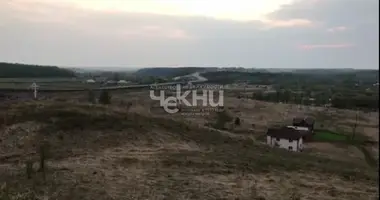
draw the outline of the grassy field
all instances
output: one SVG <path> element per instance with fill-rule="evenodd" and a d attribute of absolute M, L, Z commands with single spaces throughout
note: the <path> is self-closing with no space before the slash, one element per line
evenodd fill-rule
<path fill-rule="evenodd" d="M 314 131 L 315 135 L 313 137 L 314 140 L 320 141 L 337 142 L 343 142 L 348 140 L 349 138 L 349 136 L 347 135 L 339 134 L 332 131 L 326 130 L 316 130 Z"/>
<path fill-rule="evenodd" d="M 61 98 L 60 102 L 51 100 L 32 102 L 22 102 L 10 105 L 0 105 L 2 125 L 0 135 L 0 185 L 7 183 L 1 189 L 0 194 L 15 199 L 177 199 L 265 199 L 270 200 L 319 199 L 370 199 L 378 197 L 377 183 L 378 179 L 378 170 L 367 164 L 364 158 L 351 155 L 344 151 L 337 151 L 330 146 L 317 151 L 323 154 L 316 154 L 316 148 L 320 148 L 324 144 L 318 144 L 310 152 L 294 153 L 283 150 L 270 148 L 255 139 L 265 132 L 265 126 L 286 120 L 283 115 L 287 114 L 287 118 L 302 112 L 295 110 L 287 110 L 285 105 L 256 102 L 254 107 L 250 101 L 243 101 L 227 97 L 225 107 L 235 116 L 241 116 L 242 126 L 234 128 L 248 131 L 237 134 L 233 128 L 226 131 L 212 130 L 203 126 L 205 122 L 214 120 L 213 115 L 195 118 L 151 112 L 151 107 L 157 103 L 150 100 L 148 91 L 112 92 L 112 104 L 107 106 L 89 104 L 85 102 L 87 93 L 60 94 L 55 98 Z M 39 155 L 38 151 L 41 144 L 48 144 L 48 159 L 45 173 L 37 172 Z M 31 179 L 27 179 L 25 166 L 26 160 L 32 160 L 34 164 Z M 330 150 L 329 157 L 324 155 L 322 150 Z M 256 130 L 250 132 L 253 123 Z M 132 107 L 125 106 L 132 102 Z M 343 156 L 347 159 L 336 159 Z"/>
<path fill-rule="evenodd" d="M 68 82 L 36 82 L 39 87 L 40 90 L 48 89 L 52 90 L 54 89 L 58 90 L 71 89 L 84 89 L 97 88 L 101 86 L 100 84 L 87 84 L 82 82 L 76 81 L 72 81 Z M 8 82 L 0 82 L 0 89 L 22 89 L 20 90 L 26 89 L 30 89 L 30 87 L 33 82 L 18 82 L 14 83 Z"/>

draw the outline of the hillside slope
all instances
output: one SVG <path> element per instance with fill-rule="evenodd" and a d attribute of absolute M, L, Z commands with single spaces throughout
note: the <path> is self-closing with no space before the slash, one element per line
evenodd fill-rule
<path fill-rule="evenodd" d="M 45 78 L 66 77 L 75 77 L 74 72 L 67 69 L 64 69 L 52 66 L 46 66 L 32 65 L 24 64 L 12 63 L 8 63 L 0 62 L 0 78 L 32 78 L 36 77 L 41 78 Z"/>
<path fill-rule="evenodd" d="M 57 102 L 41 102 L 37 103 L 22 103 L 0 107 L 4 114 L 1 120 L 5 122 L 0 137 L 0 185 L 6 182 L 6 190 L 0 191 L 0 196 L 6 194 L 12 197 L 20 195 L 52 199 L 179 199 L 265 199 L 269 200 L 288 199 L 367 199 L 377 195 L 377 172 L 363 163 L 340 161 L 319 157 L 305 153 L 292 153 L 278 149 L 271 149 L 252 140 L 239 137 L 232 137 L 219 132 L 168 119 L 152 117 L 147 114 L 143 115 L 119 107 Z M 24 164 L 26 160 L 31 159 L 37 163 L 38 156 L 36 152 L 42 141 L 49 144 L 49 159 L 45 182 L 41 173 L 34 173 L 31 179 L 26 179 Z"/>

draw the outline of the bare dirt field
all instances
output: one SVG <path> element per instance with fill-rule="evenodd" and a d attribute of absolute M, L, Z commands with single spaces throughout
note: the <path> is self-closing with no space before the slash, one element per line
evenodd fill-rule
<path fill-rule="evenodd" d="M 186 117 L 179 114 L 171 115 L 151 109 L 158 103 L 150 100 L 148 91 L 113 92 L 112 105 L 104 106 L 85 103 L 87 94 L 79 93 L 56 97 L 59 101 L 41 101 L 29 103 L 23 102 L 9 106 L 0 106 L 3 124 L 0 134 L 0 197 L 10 197 L 9 199 L 148 199 L 255 199 L 279 200 L 314 199 L 318 200 L 347 199 L 378 199 L 378 192 L 377 188 L 378 174 L 377 170 L 367 165 L 361 154 L 354 149 L 315 143 L 310 146 L 312 152 L 293 153 L 278 149 L 269 148 L 256 141 L 256 137 L 265 133 L 266 128 L 272 124 L 287 123 L 294 116 L 313 112 L 319 114 L 319 108 L 315 111 L 305 108 L 301 110 L 294 105 L 274 104 L 230 97 L 225 98 L 225 107 L 234 117 L 239 116 L 242 120 L 241 126 L 223 132 L 204 127 L 205 123 L 215 120 L 213 113 L 200 117 Z M 34 160 L 34 171 L 38 169 L 39 147 L 43 144 L 48 144 L 48 153 L 46 172 L 32 172 L 32 179 L 27 179 L 25 165 L 27 160 Z M 349 118 L 356 117 L 349 111 L 344 111 Z M 330 111 L 338 115 L 342 111 Z M 376 133 L 365 133 L 372 136 Z M 344 155 L 346 159 L 338 159 Z M 127 106 L 130 101 L 132 106 Z"/>

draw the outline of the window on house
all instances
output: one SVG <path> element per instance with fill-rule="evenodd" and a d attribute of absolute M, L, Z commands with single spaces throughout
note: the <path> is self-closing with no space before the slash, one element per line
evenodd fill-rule
<path fill-rule="evenodd" d="M 276 141 L 280 141 L 280 139 L 278 138 L 276 138 Z"/>
<path fill-rule="evenodd" d="M 291 139 L 289 139 L 289 142 L 293 142 L 293 140 Z"/>
<path fill-rule="evenodd" d="M 291 146 L 288 147 L 289 150 L 293 150 L 293 147 Z"/>

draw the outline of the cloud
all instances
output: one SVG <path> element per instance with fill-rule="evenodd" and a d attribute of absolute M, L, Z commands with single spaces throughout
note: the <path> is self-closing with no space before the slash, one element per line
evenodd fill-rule
<path fill-rule="evenodd" d="M 347 30 L 347 27 L 343 26 L 336 26 L 338 27 L 334 27 L 327 29 L 328 32 L 333 33 L 345 31 Z"/>
<path fill-rule="evenodd" d="M 305 50 L 322 49 L 332 49 L 347 48 L 355 46 L 352 44 L 314 44 L 312 45 L 301 45 L 297 48 L 303 49 L 301 50 Z"/>
<path fill-rule="evenodd" d="M 0 53 L 2 61 L 60 65 L 65 66 L 115 66 L 138 67 L 173 66 L 223 66 L 303 68 L 301 67 L 324 68 L 333 67 L 378 68 L 378 11 L 374 0 L 345 0 L 323 0 L 317 1 L 299 0 L 295 2 L 289 1 L 281 6 L 269 6 L 270 3 L 261 4 L 270 14 L 260 16 L 246 15 L 238 15 L 235 10 L 242 7 L 253 7 L 255 1 L 240 1 L 245 4 L 231 7 L 231 12 L 223 13 L 232 3 L 224 3 L 221 10 L 214 10 L 213 16 L 205 14 L 207 10 L 197 13 L 189 8 L 186 14 L 176 14 L 174 10 L 170 16 L 153 10 L 152 4 L 145 9 L 136 3 L 135 10 L 139 8 L 141 12 L 136 12 L 115 8 L 123 6 L 122 1 L 115 0 L 113 6 L 101 6 L 105 1 L 97 0 L 95 4 L 86 4 L 86 0 L 73 1 L 69 0 L 10 0 L 0 2 Z M 313 50 L 304 55 L 300 50 Z M 177 8 L 172 4 L 166 9 Z M 151 0 L 145 0 L 146 6 Z"/>
<path fill-rule="evenodd" d="M 129 30 L 125 30 L 122 34 L 126 36 L 135 37 L 158 37 L 156 38 L 162 37 L 172 39 L 191 39 L 191 36 L 183 30 L 174 28 L 168 28 L 157 26 L 141 26 L 143 27 L 139 27 Z"/>
<path fill-rule="evenodd" d="M 267 20 L 261 20 L 261 22 L 262 22 L 269 27 L 276 27 L 274 28 L 283 27 L 299 27 L 297 26 L 305 27 L 309 27 L 313 25 L 313 22 L 309 20 L 305 19 L 298 19 L 280 20 L 271 20 L 265 19 Z"/>

